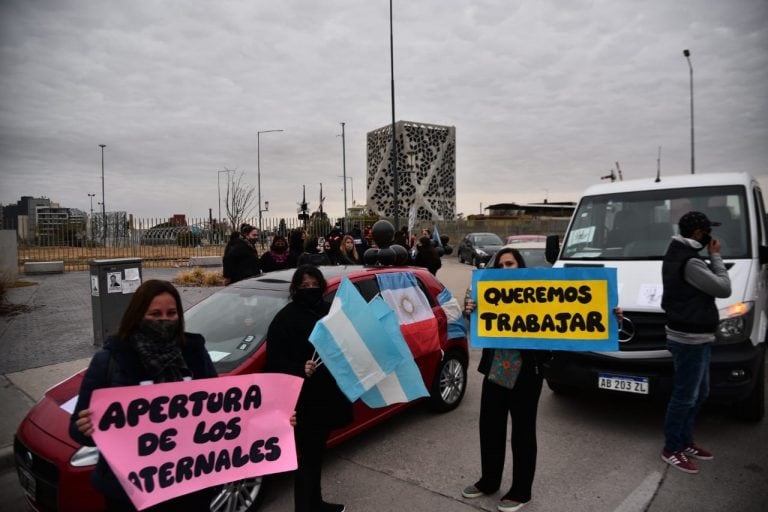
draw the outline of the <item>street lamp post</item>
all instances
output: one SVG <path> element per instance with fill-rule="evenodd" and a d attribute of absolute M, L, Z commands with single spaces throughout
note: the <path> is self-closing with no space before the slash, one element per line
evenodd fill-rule
<path fill-rule="evenodd" d="M 394 228 L 395 232 L 399 231 L 399 181 L 397 155 L 395 109 L 395 94 L 394 71 L 393 28 L 393 11 L 392 0 L 389 1 L 390 12 L 390 54 L 391 76 L 391 108 L 392 112 L 391 163 L 391 171 L 393 179 L 393 212 Z"/>
<path fill-rule="evenodd" d="M 337 176 L 344 178 L 346 184 L 346 180 L 350 180 L 350 185 L 351 201 L 353 206 L 355 206 L 354 193 L 354 188 L 353 177 L 351 176 Z"/>
<path fill-rule="evenodd" d="M 346 173 L 345 150 L 345 122 L 341 122 L 342 130 L 342 135 L 341 133 L 342 141 L 343 170 L 344 186 L 344 232 L 348 231 L 348 215 L 347 202 Z"/>
<path fill-rule="evenodd" d="M 283 129 L 275 129 L 269 130 L 257 131 L 257 186 L 258 206 L 259 214 L 258 218 L 259 224 L 259 235 L 261 238 L 262 226 L 262 212 L 267 210 L 262 210 L 261 192 L 260 177 L 260 136 L 262 133 L 283 132 Z"/>
<path fill-rule="evenodd" d="M 102 219 L 103 225 L 102 242 L 105 247 L 106 245 L 107 223 L 105 207 L 105 192 L 104 169 L 104 148 L 107 146 L 104 144 L 98 144 L 101 149 L 101 170 L 102 192 L 102 199 L 101 203 L 102 209 Z"/>
<path fill-rule="evenodd" d="M 690 119 L 691 141 L 691 174 L 695 173 L 694 132 L 694 103 L 693 80 L 693 70 L 690 58 L 690 51 L 687 49 L 683 49 L 683 54 L 688 63 L 690 80 Z"/>
<path fill-rule="evenodd" d="M 88 193 L 88 194 L 90 201 L 90 215 L 89 219 L 91 236 L 91 240 L 93 240 L 93 197 L 95 197 L 95 193 Z"/>

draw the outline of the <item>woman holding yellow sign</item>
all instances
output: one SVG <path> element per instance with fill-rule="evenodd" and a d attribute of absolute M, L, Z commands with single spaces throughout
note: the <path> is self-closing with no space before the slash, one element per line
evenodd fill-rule
<path fill-rule="evenodd" d="M 513 482 L 511 488 L 502 496 L 496 508 L 501 512 L 517 511 L 530 501 L 532 484 L 534 479 L 537 455 L 536 422 L 538 403 L 542 388 L 543 378 L 538 366 L 542 352 L 533 350 L 499 349 L 485 348 L 477 370 L 485 375 L 482 386 L 479 426 L 481 454 L 481 478 L 474 484 L 462 489 L 462 495 L 466 498 L 475 498 L 496 492 L 501 485 L 506 449 L 507 416 L 512 416 L 512 430 L 511 447 L 513 458 Z M 503 248 L 496 255 L 494 268 L 512 269 L 525 267 L 524 259 L 515 248 Z M 475 302 L 467 299 L 464 312 L 469 315 L 476 307 Z"/>

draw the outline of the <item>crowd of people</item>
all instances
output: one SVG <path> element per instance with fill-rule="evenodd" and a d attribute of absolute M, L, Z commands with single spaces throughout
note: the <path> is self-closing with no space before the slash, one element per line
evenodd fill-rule
<path fill-rule="evenodd" d="M 292 230 L 287 237 L 279 234 L 274 236 L 269 246 L 269 250 L 259 256 L 257 246 L 260 236 L 258 228 L 244 223 L 239 230 L 232 233 L 224 250 L 223 259 L 223 274 L 226 284 L 231 284 L 244 279 L 272 271 L 294 268 L 304 264 L 319 266 L 336 265 L 360 265 L 364 263 L 365 252 L 376 245 L 370 234 L 370 227 L 363 230 L 354 226 L 349 232 L 345 232 L 337 225 L 324 237 L 320 237 L 300 228 Z M 408 231 L 406 226 L 394 233 L 393 243 L 405 247 L 409 254 L 409 264 L 426 268 L 435 276 L 441 265 L 441 255 L 451 253 L 448 236 L 434 237 L 430 230 L 424 228 L 418 237 Z"/>

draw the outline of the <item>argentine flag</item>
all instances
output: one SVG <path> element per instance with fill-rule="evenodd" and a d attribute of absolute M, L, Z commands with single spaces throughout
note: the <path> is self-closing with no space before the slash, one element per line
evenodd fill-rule
<path fill-rule="evenodd" d="M 395 311 L 403 335 L 415 358 L 421 357 L 422 355 L 440 351 L 438 322 L 427 298 L 419 286 L 417 279 L 412 272 L 377 273 L 377 278 L 381 295 L 389 306 Z"/>
<path fill-rule="evenodd" d="M 407 347 L 400 336 L 401 347 L 392 337 L 392 333 L 385 330 L 383 322 L 388 316 L 395 324 L 395 330 L 399 331 L 394 314 L 381 298 L 376 298 L 369 305 L 351 282 L 345 278 L 341 282 L 331 306 L 330 312 L 316 324 L 309 338 L 321 358 L 341 389 L 351 402 L 356 400 L 364 393 L 383 380 L 387 374 L 393 372 L 406 356 L 413 362 Z"/>
<path fill-rule="evenodd" d="M 456 298 L 452 294 L 446 286 L 438 296 L 438 302 L 446 315 L 447 321 L 448 339 L 463 338 L 467 336 L 467 330 L 462 313 L 461 307 Z"/>

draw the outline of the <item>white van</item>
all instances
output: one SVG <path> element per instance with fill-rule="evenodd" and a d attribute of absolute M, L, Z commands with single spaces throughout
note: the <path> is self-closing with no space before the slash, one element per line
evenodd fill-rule
<path fill-rule="evenodd" d="M 713 228 L 712 236 L 721 241 L 721 252 L 732 282 L 732 293 L 729 298 L 716 300 L 720 321 L 711 359 L 710 400 L 733 403 L 739 416 L 756 421 L 763 418 L 765 405 L 765 364 L 768 281 L 768 245 L 764 203 L 758 182 L 745 172 L 672 176 L 660 179 L 623 181 L 593 186 L 586 190 L 571 220 L 561 248 L 557 236 L 548 237 L 547 257 L 556 267 L 601 266 L 616 268 L 620 306 L 624 313 L 619 352 L 557 352 L 543 370 L 550 388 L 557 392 L 572 388 L 595 389 L 666 396 L 671 391 L 673 372 L 671 357 L 665 346 L 665 315 L 660 306 L 662 291 L 661 264 L 671 236 L 677 233 L 677 221 L 687 211 L 700 211 L 723 226 Z"/>

